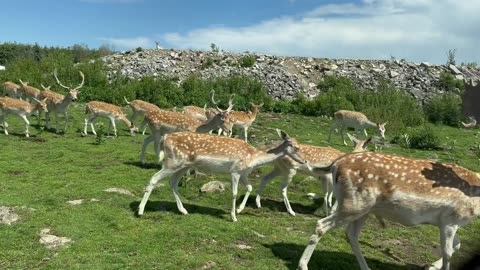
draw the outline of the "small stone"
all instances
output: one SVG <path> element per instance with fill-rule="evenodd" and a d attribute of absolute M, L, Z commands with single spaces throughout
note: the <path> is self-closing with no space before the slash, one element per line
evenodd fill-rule
<path fill-rule="evenodd" d="M 236 247 L 243 250 L 250 249 L 252 249 L 252 247 L 248 245 L 244 244 L 237 244 Z"/>
<path fill-rule="evenodd" d="M 120 188 L 110 188 L 103 191 L 111 193 L 116 193 L 130 196 L 134 197 L 135 195 L 131 192 L 128 190 Z"/>
<path fill-rule="evenodd" d="M 20 218 L 15 212 L 14 214 L 14 209 L 15 208 L 11 207 L 0 206 L 0 224 L 3 224 L 10 225 L 14 223 L 20 219 Z"/>
<path fill-rule="evenodd" d="M 68 204 L 73 205 L 79 205 L 83 203 L 85 201 L 82 199 L 79 199 L 75 200 L 67 201 Z"/>
<path fill-rule="evenodd" d="M 64 246 L 68 243 L 72 241 L 71 239 L 64 237 L 59 237 L 52 234 L 50 234 L 50 230 L 49 228 L 41 229 L 39 242 L 44 245 L 48 249 L 56 249 Z"/>
<path fill-rule="evenodd" d="M 225 190 L 225 186 L 222 182 L 218 181 L 212 181 L 210 182 L 205 184 L 200 188 L 201 192 L 205 193 L 220 192 L 224 192 Z"/>

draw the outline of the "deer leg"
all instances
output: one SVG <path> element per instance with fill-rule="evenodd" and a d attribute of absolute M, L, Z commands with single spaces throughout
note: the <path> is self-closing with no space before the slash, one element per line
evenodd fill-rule
<path fill-rule="evenodd" d="M 332 132 L 335 130 L 337 126 L 337 122 L 334 122 L 331 127 L 329 133 L 328 140 L 327 140 L 330 144 Z"/>
<path fill-rule="evenodd" d="M 366 129 L 362 130 L 364 131 L 365 137 L 366 138 L 368 138 L 368 134 Z"/>
<path fill-rule="evenodd" d="M 45 125 L 47 129 L 50 129 L 50 111 L 49 111 L 45 113 L 45 119 L 46 123 Z"/>
<path fill-rule="evenodd" d="M 440 259 L 433 263 L 429 270 L 434 270 L 441 269 L 443 264 L 443 258 L 440 258 Z M 456 233 L 453 239 L 453 247 L 454 251 L 458 251 L 460 248 L 461 244 L 457 234 Z"/>
<path fill-rule="evenodd" d="M 55 121 L 56 129 L 56 133 L 59 133 L 58 126 L 58 114 L 59 113 L 55 112 Z"/>
<path fill-rule="evenodd" d="M 179 182 L 188 170 L 188 168 L 184 168 L 174 173 L 170 182 L 170 185 L 173 191 L 173 194 L 175 198 L 177 205 L 178 210 L 183 214 L 186 215 L 188 214 L 187 210 L 184 207 L 181 201 L 178 191 L 178 186 Z"/>
<path fill-rule="evenodd" d="M 249 183 L 247 174 L 242 174 L 240 178 L 240 181 L 245 185 L 247 190 L 242 202 L 237 210 L 237 212 L 238 214 L 242 212 L 248 200 L 248 196 L 249 197 L 252 190 L 252 185 Z"/>
<path fill-rule="evenodd" d="M 241 175 L 235 172 L 231 174 L 231 181 L 232 197 L 232 201 L 231 218 L 233 222 L 236 222 L 237 221 L 236 214 L 236 200 L 238 189 L 238 185 L 240 176 Z"/>
<path fill-rule="evenodd" d="M 322 184 L 322 189 L 324 193 L 324 201 L 323 205 L 324 207 L 324 211 L 325 215 L 329 216 L 329 209 L 331 206 L 329 202 L 329 196 L 331 192 L 331 189 L 329 189 L 329 182 L 328 184 L 329 178 L 328 180 L 327 175 L 322 175 L 318 177 L 321 180 Z"/>
<path fill-rule="evenodd" d="M 295 216 L 296 215 L 294 211 L 292 209 L 289 201 L 287 195 L 287 190 L 288 186 L 292 179 L 295 175 L 296 174 L 296 170 L 292 168 L 292 169 L 289 170 L 287 174 L 283 175 L 283 178 L 280 189 L 282 196 L 284 202 L 288 212 L 293 216 Z"/>
<path fill-rule="evenodd" d="M 114 136 L 117 137 L 117 132 L 115 120 L 112 116 L 110 119 L 110 123 L 112 127 L 113 125 L 114 132 Z"/>
<path fill-rule="evenodd" d="M 159 181 L 172 175 L 177 171 L 173 170 L 172 170 L 168 168 L 162 168 L 162 170 L 161 170 L 154 175 L 153 176 L 150 181 L 149 185 L 146 187 L 144 195 L 138 209 L 138 214 L 139 216 L 143 215 L 145 206 L 152 191 Z"/>
<path fill-rule="evenodd" d="M 66 132 L 68 125 L 68 111 L 65 111 L 64 114 L 65 123 L 64 124 L 64 133 Z"/>
<path fill-rule="evenodd" d="M 299 261 L 298 269 L 304 270 L 308 270 L 308 263 L 320 239 L 324 235 L 331 229 L 341 225 L 338 221 L 336 213 L 331 215 L 317 221 L 316 229 L 314 234 L 310 238 L 309 242 L 302 255 Z"/>
<path fill-rule="evenodd" d="M 4 134 L 7 135 L 8 135 L 7 126 L 8 128 L 8 126 L 5 119 L 6 119 L 6 113 L 3 113 L 1 119 L 2 119 L 2 123 L 4 131 Z"/>
<path fill-rule="evenodd" d="M 260 208 L 261 208 L 261 197 L 263 193 L 264 189 L 268 183 L 281 173 L 280 169 L 276 166 L 275 166 L 274 170 L 268 174 L 263 178 L 257 191 L 256 202 L 257 207 Z"/>
<path fill-rule="evenodd" d="M 97 117 L 98 116 L 94 116 L 89 119 L 90 126 L 92 130 L 92 133 L 95 135 L 97 135 L 96 131 L 94 127 L 94 123 Z"/>
<path fill-rule="evenodd" d="M 442 251 L 442 258 L 434 263 L 433 267 L 430 267 L 430 269 L 435 269 L 450 270 L 450 260 L 456 247 L 458 250 L 460 247 L 460 243 L 457 237 L 457 243 L 455 243 L 456 233 L 459 226 L 455 225 L 446 225 L 440 227 L 440 239 Z"/>
<path fill-rule="evenodd" d="M 162 147 L 162 143 L 164 139 L 164 136 L 162 136 L 159 138 L 157 137 L 154 142 L 155 144 L 155 150 L 157 158 L 157 162 L 160 164 L 163 161 L 164 157 L 164 152 Z"/>
<path fill-rule="evenodd" d="M 350 223 L 347 227 L 347 236 L 349 240 L 352 250 L 356 257 L 360 267 L 360 269 L 365 270 L 369 270 L 369 268 L 363 255 L 361 251 L 358 239 L 360 235 L 361 228 L 363 225 L 368 216 L 368 214 L 367 214 Z"/>
<path fill-rule="evenodd" d="M 245 126 L 244 129 L 244 134 L 245 142 L 248 142 L 248 138 L 247 140 L 248 136 L 248 126 Z"/>
<path fill-rule="evenodd" d="M 29 124 L 30 124 L 26 116 L 24 115 L 20 115 L 20 116 L 25 123 L 26 127 L 25 128 L 25 133 L 26 137 L 29 137 Z"/>
<path fill-rule="evenodd" d="M 150 143 L 155 140 L 155 138 L 153 134 L 144 139 L 144 140 L 141 153 L 141 164 L 144 165 L 145 163 L 144 155 L 145 155 L 146 148 L 148 145 Z"/>
<path fill-rule="evenodd" d="M 346 125 L 342 125 L 340 133 L 341 134 L 341 138 L 343 142 L 344 145 L 347 146 L 347 144 L 345 140 L 344 135 L 346 129 Z"/>

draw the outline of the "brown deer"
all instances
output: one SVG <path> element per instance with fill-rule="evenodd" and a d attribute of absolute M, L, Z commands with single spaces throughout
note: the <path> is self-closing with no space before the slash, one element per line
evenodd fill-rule
<path fill-rule="evenodd" d="M 8 125 L 5 119 L 8 114 L 13 114 L 18 116 L 24 121 L 26 126 L 25 129 L 25 133 L 26 137 L 29 137 L 29 127 L 30 123 L 28 119 L 34 111 L 39 111 L 39 112 L 43 111 L 47 112 L 48 110 L 46 102 L 46 98 L 42 100 L 34 99 L 35 104 L 32 104 L 26 101 L 21 100 L 7 97 L 2 97 L 4 98 L 0 98 L 0 109 L 2 113 L 1 119 L 4 130 L 5 135 L 9 135 L 7 129 Z"/>
<path fill-rule="evenodd" d="M 334 122 L 330 130 L 328 138 L 328 142 L 332 141 L 331 140 L 331 135 L 333 131 L 337 128 L 341 128 L 340 133 L 344 145 L 348 145 L 347 144 L 344 138 L 345 130 L 349 127 L 354 128 L 356 132 L 356 136 L 358 137 L 358 133 L 363 131 L 367 139 L 368 136 L 366 128 L 374 128 L 378 134 L 381 138 L 385 139 L 385 125 L 388 123 L 386 122 L 382 124 L 373 122 L 368 119 L 363 113 L 359 112 L 344 110 L 338 110 L 334 115 Z"/>
<path fill-rule="evenodd" d="M 3 95 L 8 97 L 20 99 L 22 95 L 21 92 L 21 86 L 12 82 L 8 81 L 6 82 L 4 82 L 3 85 L 4 90 Z"/>
<path fill-rule="evenodd" d="M 133 123 L 129 121 L 123 112 L 118 106 L 111 104 L 103 102 L 97 101 L 92 101 L 87 104 L 85 113 L 88 114 L 88 118 L 85 119 L 84 130 L 84 134 L 87 135 L 87 128 L 90 124 L 93 135 L 97 135 L 97 134 L 94 128 L 94 122 L 98 116 L 107 118 L 111 121 L 107 130 L 107 135 L 109 135 L 110 130 L 113 125 L 114 131 L 114 136 L 117 137 L 117 130 L 115 122 L 116 120 L 120 120 L 124 122 L 126 126 L 130 129 L 130 135 L 133 136 L 135 131 L 138 130 Z"/>
<path fill-rule="evenodd" d="M 131 117 L 130 118 L 130 122 L 135 123 L 136 118 L 139 116 L 144 116 L 147 112 L 160 110 L 161 109 L 157 106 L 151 103 L 141 100 L 133 100 L 130 103 L 124 95 L 124 99 L 127 104 L 131 107 L 133 113 Z M 142 135 L 145 135 L 146 128 L 147 127 L 143 128 Z"/>
<path fill-rule="evenodd" d="M 31 101 L 35 98 L 36 99 L 38 99 L 41 92 L 39 89 L 32 86 L 30 86 L 28 82 L 23 82 L 20 78 L 21 87 L 21 91 L 23 96 L 27 101 Z M 42 86 L 44 89 L 46 88 L 42 85 Z M 50 88 L 50 87 L 51 86 L 47 87 Z"/>

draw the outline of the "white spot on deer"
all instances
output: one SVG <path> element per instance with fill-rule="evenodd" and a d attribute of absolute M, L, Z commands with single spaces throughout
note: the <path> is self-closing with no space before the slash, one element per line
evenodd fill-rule
<path fill-rule="evenodd" d="M 390 167 L 389 165 L 385 165 L 385 167 L 387 170 L 391 168 Z"/>
<path fill-rule="evenodd" d="M 373 175 L 372 174 L 368 174 L 367 178 L 368 176 L 368 179 L 372 179 L 373 177 Z"/>
<path fill-rule="evenodd" d="M 388 182 L 387 178 L 386 180 L 385 178 L 383 181 L 384 184 L 387 184 Z"/>

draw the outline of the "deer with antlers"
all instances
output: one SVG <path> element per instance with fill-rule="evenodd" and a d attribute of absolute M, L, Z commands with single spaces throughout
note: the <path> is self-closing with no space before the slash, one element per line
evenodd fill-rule
<path fill-rule="evenodd" d="M 358 133 L 363 131 L 367 139 L 368 136 L 366 128 L 374 128 L 377 132 L 377 133 L 381 138 L 385 139 L 385 125 L 388 123 L 386 122 L 382 124 L 373 122 L 368 119 L 363 113 L 359 112 L 344 110 L 340 110 L 334 113 L 334 122 L 330 130 L 328 138 L 328 142 L 332 141 L 331 140 L 331 135 L 334 130 L 341 127 L 340 134 L 344 145 L 348 145 L 347 144 L 344 137 L 345 130 L 350 127 L 355 129 L 356 135 L 358 138 Z"/>
<path fill-rule="evenodd" d="M 109 126 L 107 130 L 107 135 L 109 135 L 110 130 L 113 125 L 114 131 L 114 136 L 117 137 L 117 130 L 115 122 L 116 120 L 120 120 L 124 122 L 126 126 L 130 129 L 130 135 L 133 136 L 135 131 L 138 130 L 131 121 L 127 119 L 121 108 L 115 105 L 103 102 L 97 101 L 92 101 L 87 104 L 85 113 L 89 116 L 85 119 L 84 128 L 84 135 L 88 135 L 87 129 L 89 124 L 93 134 L 97 136 L 94 126 L 94 121 L 99 117 L 109 118 L 110 122 Z"/>
<path fill-rule="evenodd" d="M 328 214 L 328 210 L 332 205 L 332 191 L 333 183 L 331 174 L 320 171 L 314 171 L 310 169 L 313 167 L 324 166 L 333 162 L 338 158 L 347 153 L 345 153 L 330 147 L 322 147 L 304 144 L 299 144 L 298 146 L 303 158 L 307 161 L 308 165 L 299 163 L 287 157 L 282 158 L 275 161 L 273 170 L 263 178 L 258 189 L 256 199 L 256 204 L 258 208 L 261 208 L 261 196 L 266 185 L 276 177 L 281 175 L 282 181 L 280 191 L 287 210 L 292 216 L 296 215 L 291 206 L 287 196 L 287 188 L 293 177 L 298 173 L 304 174 L 319 178 L 322 182 L 324 194 L 324 210 L 326 214 Z M 361 152 L 365 151 L 371 142 L 371 138 L 364 140 L 359 140 L 347 133 L 348 136 L 354 144 L 353 152 Z M 243 210 L 245 205 L 240 205 L 239 211 Z"/>
<path fill-rule="evenodd" d="M 161 109 L 157 106 L 151 103 L 141 100 L 133 100 L 130 103 L 124 95 L 124 99 L 127 104 L 131 107 L 133 113 L 129 120 L 131 123 L 135 123 L 136 118 L 139 116 L 144 116 L 147 112 L 160 110 Z M 145 135 L 146 128 L 147 127 L 143 128 L 142 135 Z"/>
<path fill-rule="evenodd" d="M 203 108 L 196 106 L 184 106 L 183 109 L 183 113 L 191 116 L 203 122 L 207 121 L 208 120 L 207 115 L 207 104 L 205 104 Z"/>
<path fill-rule="evenodd" d="M 3 95 L 8 97 L 20 99 L 22 95 L 20 90 L 21 88 L 21 86 L 12 82 L 8 81 L 6 82 L 4 82 L 3 85 L 4 90 Z"/>
<path fill-rule="evenodd" d="M 145 206 L 154 187 L 163 179 L 171 177 L 170 185 L 173 190 L 178 209 L 183 214 L 188 214 L 187 210 L 184 208 L 178 193 L 178 184 L 182 176 L 190 169 L 194 169 L 199 171 L 217 173 L 227 173 L 231 175 L 232 200 L 231 221 L 237 221 L 236 214 L 236 199 L 239 180 L 247 187 L 247 196 L 252 191 L 252 187 L 248 181 L 248 175 L 254 168 L 273 161 L 280 158 L 287 156 L 300 163 L 306 163 L 298 153 L 299 149 L 296 140 L 289 137 L 284 131 L 278 131 L 283 143 L 266 151 L 259 150 L 250 145 L 242 140 L 212 135 L 189 132 L 179 132 L 166 135 L 163 143 L 166 154 L 166 160 L 164 163 L 164 167 L 151 178 L 138 209 L 138 215 L 143 215 Z"/>
<path fill-rule="evenodd" d="M 330 215 L 318 221 L 315 232 L 312 236 L 299 262 L 299 269 L 307 269 L 307 265 L 320 238 L 333 228 L 347 225 L 347 235 L 353 251 L 362 270 L 369 269 L 359 245 L 358 238 L 362 227 L 369 213 L 409 226 L 424 224 L 436 225 L 440 230 L 440 242 L 443 256 L 428 269 L 450 270 L 450 260 L 454 251 L 460 249 L 460 242 L 456 232 L 460 227 L 468 224 L 480 215 L 480 178 L 478 174 L 456 165 L 444 164 L 428 160 L 421 160 L 379 153 L 366 152 L 349 154 L 338 159 L 330 166 L 315 169 L 330 171 L 333 175 L 334 189 L 334 195 L 337 199 L 335 211 Z"/>
<path fill-rule="evenodd" d="M 24 82 L 20 79 L 19 79 L 21 86 L 21 93 L 25 99 L 25 100 L 30 101 L 35 100 L 33 99 L 38 99 L 41 92 L 39 89 L 32 86 L 30 86 L 28 82 Z M 44 89 L 46 88 L 42 85 L 42 86 Z"/>
<path fill-rule="evenodd" d="M 49 122 L 50 118 L 49 116 L 51 112 L 54 112 L 55 114 L 56 134 L 59 132 L 58 127 L 58 114 L 63 113 L 65 119 L 64 132 L 66 131 L 68 123 L 68 108 L 72 102 L 76 102 L 78 98 L 77 97 L 81 91 L 79 90 L 84 84 L 85 79 L 83 74 L 80 70 L 79 72 L 82 79 L 81 83 L 76 87 L 74 88 L 63 85 L 58 78 L 56 70 L 54 72 L 54 76 L 58 84 L 62 87 L 68 91 L 66 96 L 51 91 L 47 88 L 42 91 L 39 96 L 41 100 L 42 99 L 47 98 L 48 111 L 45 116 L 46 120 L 46 128 L 50 130 L 50 126 Z M 40 115 L 39 120 L 40 122 Z"/>
<path fill-rule="evenodd" d="M 154 142 L 155 151 L 159 162 L 163 160 L 163 151 L 161 145 L 161 143 L 165 135 L 169 133 L 183 131 L 187 131 L 203 133 L 207 133 L 215 129 L 221 128 L 230 133 L 233 125 L 233 123 L 230 118 L 230 112 L 233 106 L 231 98 L 229 101 L 229 106 L 226 110 L 222 110 L 217 106 L 218 113 L 205 123 L 191 116 L 181 113 L 162 110 L 147 112 L 145 115 L 144 122 L 142 123 L 142 127 L 148 124 L 152 133 L 149 137 L 145 138 L 142 148 L 141 157 L 141 163 L 145 165 L 144 153 L 145 155 L 146 148 L 149 143 Z"/>
<path fill-rule="evenodd" d="M 43 111 L 47 112 L 48 110 L 46 102 L 46 99 L 39 100 L 34 98 L 35 105 L 25 101 L 21 100 L 7 97 L 2 97 L 4 98 L 0 98 L 0 109 L 2 113 L 1 119 L 4 130 L 5 135 L 8 135 L 6 117 L 9 114 L 13 114 L 18 116 L 24 121 L 26 126 L 25 129 L 25 133 L 26 137 L 29 137 L 29 126 L 30 124 L 28 119 L 34 111 L 39 111 L 39 112 Z"/>

